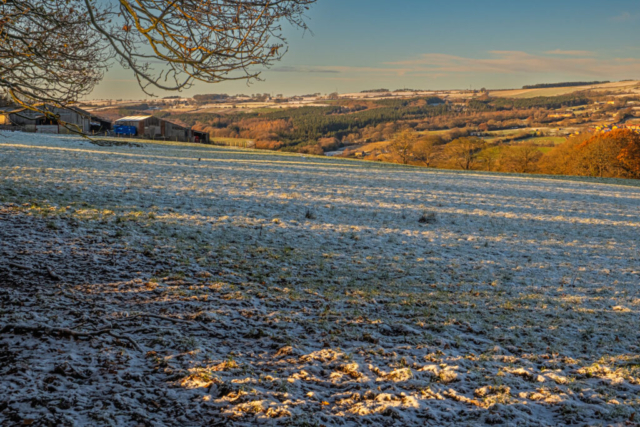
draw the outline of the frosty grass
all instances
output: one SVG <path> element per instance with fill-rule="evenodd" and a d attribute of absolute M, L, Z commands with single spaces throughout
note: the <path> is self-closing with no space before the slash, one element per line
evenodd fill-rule
<path fill-rule="evenodd" d="M 96 145 L 74 138 L 3 132 L 0 139 L 0 425 L 292 425 L 296 426 L 371 425 L 638 425 L 640 402 L 640 188 L 630 181 L 601 181 L 455 172 L 316 157 L 183 144 Z"/>

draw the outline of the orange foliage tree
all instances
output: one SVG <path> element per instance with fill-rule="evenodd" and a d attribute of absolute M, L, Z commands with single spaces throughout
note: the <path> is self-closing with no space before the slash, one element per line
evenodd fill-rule
<path fill-rule="evenodd" d="M 480 159 L 479 154 L 486 143 L 482 139 L 463 137 L 454 140 L 445 146 L 445 155 L 448 162 L 452 167 L 467 170 L 475 169 Z"/>
<path fill-rule="evenodd" d="M 577 159 L 582 170 L 591 173 L 586 173 L 587 175 L 603 177 L 640 177 L 640 135 L 633 131 L 625 129 L 621 129 L 602 134 L 597 134 L 579 146 L 578 147 L 579 155 Z"/>
<path fill-rule="evenodd" d="M 628 138 L 624 147 L 618 156 L 618 159 L 626 170 L 627 170 L 632 178 L 640 178 L 640 135 L 636 133 L 632 133 Z"/>
<path fill-rule="evenodd" d="M 553 175 L 574 175 L 578 173 L 575 170 L 576 151 L 578 147 L 592 137 L 588 134 L 581 134 L 570 138 L 563 143 L 555 147 L 549 152 L 544 155 L 540 161 L 538 166 L 541 173 Z"/>
<path fill-rule="evenodd" d="M 542 156 L 542 153 L 536 145 L 529 143 L 523 143 L 523 144 L 512 146 L 504 151 L 501 159 L 502 167 L 506 172 L 527 173 L 532 173 L 537 171 L 538 167 L 538 163 Z"/>
<path fill-rule="evenodd" d="M 575 161 L 575 169 L 579 175 L 599 177 L 624 177 L 625 171 L 618 159 L 618 157 L 628 138 L 635 133 L 624 130 L 618 130 L 609 133 L 597 134 L 581 144 L 577 146 Z"/>
<path fill-rule="evenodd" d="M 604 133 L 600 133 L 593 135 L 582 135 L 571 138 L 544 156 L 540 163 L 540 171 L 544 173 L 555 174 L 619 178 L 640 178 L 640 134 L 630 130 L 622 129 Z"/>

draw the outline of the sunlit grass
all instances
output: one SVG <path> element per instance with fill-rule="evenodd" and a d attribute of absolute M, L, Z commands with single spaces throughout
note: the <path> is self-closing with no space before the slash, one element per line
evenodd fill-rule
<path fill-rule="evenodd" d="M 274 417 L 295 418 L 320 413 L 341 419 L 381 421 L 398 413 L 433 415 L 438 423 L 471 423 L 499 414 L 503 423 L 535 419 L 520 406 L 529 405 L 562 425 L 580 414 L 590 420 L 621 420 L 638 407 L 631 393 L 638 384 L 637 336 L 639 304 L 638 287 L 640 192 L 623 181 L 572 180 L 427 170 L 306 156 L 168 143 L 144 143 L 144 148 L 121 147 L 101 148 L 55 140 L 47 143 L 0 143 L 0 202 L 13 203 L 12 214 L 42 219 L 52 233 L 86 235 L 158 263 L 155 271 L 121 283 L 76 284 L 76 294 L 130 299 L 110 306 L 118 320 L 163 306 L 169 316 L 197 323 L 185 333 L 174 333 L 168 323 L 160 333 L 139 337 L 151 352 L 145 360 L 160 371 L 171 370 L 170 379 L 180 390 L 202 390 L 195 401 L 213 403 L 237 421 Z M 596 402 L 599 409 L 579 408 L 581 393 Z M 197 324 L 211 327 L 223 337 L 198 331 Z M 426 211 L 433 214 L 433 221 L 420 221 Z"/>

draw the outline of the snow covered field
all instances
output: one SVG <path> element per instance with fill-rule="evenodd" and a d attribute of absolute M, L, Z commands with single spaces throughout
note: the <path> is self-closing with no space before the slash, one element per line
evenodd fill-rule
<path fill-rule="evenodd" d="M 640 401 L 640 188 L 629 182 L 599 182 L 439 171 L 325 158 L 188 145 L 150 144 L 99 146 L 71 138 L 15 133 L 0 133 L 0 425 L 292 425 L 296 426 L 371 425 L 638 425 Z"/>

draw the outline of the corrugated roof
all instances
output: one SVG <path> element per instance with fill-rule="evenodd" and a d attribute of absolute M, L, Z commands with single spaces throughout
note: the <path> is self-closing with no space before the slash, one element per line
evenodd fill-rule
<path fill-rule="evenodd" d="M 146 115 L 148 116 L 130 116 L 121 118 L 117 120 L 116 119 L 116 123 L 122 121 L 143 121 L 153 116 L 149 115 Z"/>

